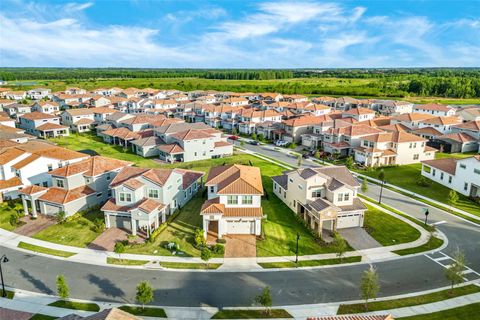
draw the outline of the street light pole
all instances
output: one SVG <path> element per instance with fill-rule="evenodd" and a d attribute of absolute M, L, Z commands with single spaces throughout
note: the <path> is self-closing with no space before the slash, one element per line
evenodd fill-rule
<path fill-rule="evenodd" d="M 295 262 L 297 265 L 298 261 L 298 245 L 300 237 L 299 233 L 297 231 L 296 244 L 296 257 Z"/>
<path fill-rule="evenodd" d="M 5 286 L 3 275 L 2 267 L 2 263 L 7 263 L 9 261 L 5 254 L 0 258 L 0 277 L 2 284 L 2 297 L 6 298 L 5 297 L 7 296 Z"/>
<path fill-rule="evenodd" d="M 385 183 L 385 180 L 382 180 L 381 183 L 381 187 L 379 199 L 378 203 L 381 204 L 382 197 L 383 191 L 383 187 Z"/>
<path fill-rule="evenodd" d="M 429 210 L 427 209 L 426 208 L 424 215 L 425 213 L 425 223 L 423 224 L 427 225 L 427 219 L 429 214 Z"/>

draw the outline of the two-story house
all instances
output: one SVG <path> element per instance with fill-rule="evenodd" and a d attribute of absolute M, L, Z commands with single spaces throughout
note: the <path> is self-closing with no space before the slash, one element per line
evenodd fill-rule
<path fill-rule="evenodd" d="M 377 110 L 381 115 L 390 116 L 394 116 L 402 114 L 411 113 L 413 112 L 413 103 L 405 101 L 383 100 L 375 100 L 372 105 L 373 109 Z"/>
<path fill-rule="evenodd" d="M 233 164 L 235 165 L 222 166 L 211 168 L 205 185 L 208 192 L 208 199 L 203 205 L 200 213 L 203 218 L 203 228 L 205 237 L 210 234 L 213 238 L 221 238 L 226 235 L 231 234 L 250 234 L 258 236 L 261 234 L 261 220 L 263 217 L 263 212 L 261 204 L 261 198 L 264 193 L 260 169 L 256 167 Z"/>
<path fill-rule="evenodd" d="M 272 177 L 273 183 L 273 192 L 279 198 L 296 214 L 300 215 L 315 232 L 322 236 L 323 232 L 333 232 L 341 228 L 363 227 L 364 215 L 367 208 L 357 196 L 359 184 L 348 169 L 344 166 L 329 166 L 327 167 L 319 167 L 305 168 L 288 171 L 279 176 Z"/>
<path fill-rule="evenodd" d="M 360 121 L 364 121 L 373 120 L 375 117 L 375 111 L 366 108 L 360 107 L 356 108 L 353 108 L 349 110 L 342 112 L 342 118 L 352 118 L 360 122 Z"/>
<path fill-rule="evenodd" d="M 104 213 L 107 228 L 115 227 L 130 230 L 132 234 L 143 233 L 148 237 L 160 224 L 166 221 L 167 216 L 171 214 L 177 209 L 185 205 L 202 186 L 203 172 L 179 169 L 153 169 L 133 167 L 126 167 L 113 179 L 110 185 L 112 197 L 101 209 Z"/>
<path fill-rule="evenodd" d="M 81 133 L 82 132 L 89 132 L 94 122 L 94 108 L 79 108 L 77 109 L 68 109 L 61 113 L 61 120 L 63 125 L 69 126 L 71 130 L 77 132 Z"/>
<path fill-rule="evenodd" d="M 429 114 L 435 116 L 454 116 L 456 112 L 455 108 L 450 107 L 446 105 L 439 104 L 435 104 L 431 103 L 433 104 L 415 105 L 415 107 L 414 105 L 413 112 L 425 114 Z"/>
<path fill-rule="evenodd" d="M 58 114 L 60 111 L 60 106 L 58 103 L 51 101 L 37 101 L 39 102 L 35 102 L 32 106 L 32 112 L 36 111 L 39 112 L 51 114 Z"/>
<path fill-rule="evenodd" d="M 44 98 L 52 96 L 51 95 L 51 89 L 43 88 L 36 88 L 29 90 L 26 92 L 26 96 L 30 99 L 36 100 L 40 100 Z"/>
<path fill-rule="evenodd" d="M 19 117 L 19 124 L 20 128 L 24 129 L 28 134 L 34 135 L 38 137 L 45 138 L 54 138 L 60 136 L 69 136 L 69 128 L 60 124 L 60 117 L 51 114 L 43 113 L 35 111 L 30 113 L 25 114 Z"/>
<path fill-rule="evenodd" d="M 132 163 L 115 159 L 98 156 L 94 156 L 82 161 L 67 165 L 48 172 L 51 177 L 52 183 L 52 187 L 48 188 L 43 186 L 31 185 L 19 191 L 21 196 L 25 215 L 31 214 L 35 217 L 39 213 L 46 215 L 53 215 L 59 212 L 65 212 L 67 217 L 85 209 L 105 203 L 109 197 L 109 184 L 122 169 L 133 164 Z"/>

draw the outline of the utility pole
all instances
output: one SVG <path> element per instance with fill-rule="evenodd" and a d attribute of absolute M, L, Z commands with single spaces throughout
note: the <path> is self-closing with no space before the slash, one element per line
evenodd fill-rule
<path fill-rule="evenodd" d="M 7 296 L 5 286 L 3 275 L 2 265 L 3 263 L 7 263 L 9 261 L 5 254 L 0 258 L 0 277 L 2 284 L 2 297 L 6 298 L 5 297 Z"/>

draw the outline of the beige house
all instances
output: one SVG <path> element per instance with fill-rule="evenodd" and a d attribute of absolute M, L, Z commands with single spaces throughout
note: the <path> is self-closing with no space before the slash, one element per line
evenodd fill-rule
<path fill-rule="evenodd" d="M 301 216 L 314 231 L 321 235 L 325 231 L 332 232 L 342 228 L 363 227 L 364 213 L 367 209 L 357 196 L 359 184 L 350 172 L 345 166 L 329 166 L 323 167 L 304 168 L 284 172 L 281 176 L 272 177 L 273 183 L 273 190 L 276 196 L 282 200 L 287 206 L 297 214 Z"/>

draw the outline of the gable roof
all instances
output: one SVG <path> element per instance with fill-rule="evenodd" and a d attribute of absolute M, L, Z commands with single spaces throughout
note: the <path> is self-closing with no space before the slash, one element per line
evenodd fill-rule
<path fill-rule="evenodd" d="M 87 176 L 92 177 L 97 176 L 106 172 L 117 170 L 122 168 L 134 164 L 131 162 L 125 161 L 99 156 L 94 156 L 85 160 L 68 165 L 61 168 L 58 168 L 49 172 L 51 175 L 56 176 L 66 177 L 81 173 Z"/>
<path fill-rule="evenodd" d="M 260 169 L 256 167 L 233 164 L 233 165 L 214 167 L 210 171 L 205 185 L 217 185 L 217 194 L 252 194 L 263 195 L 263 185 L 262 183 Z"/>
<path fill-rule="evenodd" d="M 20 116 L 20 118 L 31 120 L 51 119 L 59 118 L 60 117 L 49 114 L 36 111 L 29 113 Z"/>
<path fill-rule="evenodd" d="M 80 187 L 69 190 L 64 189 L 55 187 L 50 187 L 46 193 L 39 197 L 39 199 L 49 202 L 57 203 L 62 204 L 68 203 L 76 200 L 96 193 L 94 190 L 87 186 L 80 186 Z"/>

